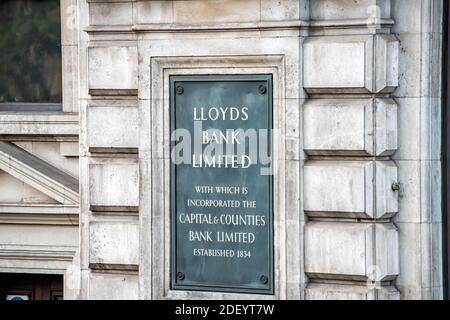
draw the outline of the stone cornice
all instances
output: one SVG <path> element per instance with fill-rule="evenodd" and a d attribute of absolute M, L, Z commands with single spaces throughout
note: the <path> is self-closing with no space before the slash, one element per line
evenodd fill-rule
<path fill-rule="evenodd" d="M 287 20 L 285 21 L 273 21 L 251 22 L 214 23 L 198 24 L 159 23 L 151 24 L 121 25 L 112 26 L 90 25 L 83 30 L 88 33 L 123 33 L 146 32 L 170 33 L 173 32 L 223 32 L 246 31 L 280 30 L 296 30 L 308 28 L 309 23 L 301 20 Z"/>
<path fill-rule="evenodd" d="M 390 28 L 395 24 L 393 19 L 368 18 L 366 19 L 363 18 L 359 19 L 320 20 L 313 20 L 309 21 L 305 20 L 267 21 L 245 22 L 215 23 L 196 24 L 174 23 L 158 23 L 146 24 L 124 25 L 110 25 L 106 26 L 100 25 L 90 25 L 83 30 L 90 34 L 116 34 L 125 33 L 129 34 L 138 33 L 172 33 L 213 32 L 259 31 L 280 30 L 339 29 L 358 29 L 362 28 L 371 29 L 383 29 Z"/>
<path fill-rule="evenodd" d="M 26 224 L 31 225 L 35 224 L 44 225 L 78 225 L 79 221 L 78 217 L 79 209 L 78 205 L 43 204 L 32 204 L 0 203 L 0 224 Z"/>
<path fill-rule="evenodd" d="M 272 21 L 227 23 L 205 24 L 139 24 L 132 26 L 131 30 L 138 32 L 193 32 L 224 31 L 222 32 L 231 31 L 252 31 L 275 30 L 296 30 L 308 28 L 309 23 L 301 20 L 287 20 L 285 21 Z"/>

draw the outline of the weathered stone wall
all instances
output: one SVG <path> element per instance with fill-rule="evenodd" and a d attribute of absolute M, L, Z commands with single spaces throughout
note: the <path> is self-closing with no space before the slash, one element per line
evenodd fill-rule
<path fill-rule="evenodd" d="M 242 295 L 176 291 L 169 289 L 169 166 L 168 77 L 173 74 L 211 74 L 274 73 L 274 123 L 283 135 L 274 144 L 278 161 L 275 183 L 275 299 L 384 299 L 441 297 L 440 262 L 439 84 L 440 12 L 441 1 L 417 0 L 300 1 L 296 0 L 138 1 L 79 1 L 80 107 L 81 212 L 80 217 L 81 253 L 81 299 L 224 298 L 238 298 Z M 247 298 L 263 298 L 247 294 Z"/>

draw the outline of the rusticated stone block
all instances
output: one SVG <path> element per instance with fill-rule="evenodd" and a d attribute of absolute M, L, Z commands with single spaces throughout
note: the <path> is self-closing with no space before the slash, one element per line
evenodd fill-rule
<path fill-rule="evenodd" d="M 90 234 L 89 261 L 90 265 L 103 265 L 106 269 L 108 266 L 121 266 L 132 265 L 137 266 L 139 263 L 139 224 L 136 222 L 110 221 L 96 221 L 90 223 L 89 234 Z"/>
<path fill-rule="evenodd" d="M 94 211 L 137 211 L 139 203 L 139 176 L 138 165 L 136 159 L 124 159 L 119 162 L 103 161 L 89 165 L 89 172 L 90 170 L 89 181 L 90 209 Z"/>
<path fill-rule="evenodd" d="M 359 223 L 337 222 L 309 222 L 305 228 L 305 271 L 310 278 L 317 278 L 343 280 L 368 281 L 376 282 L 393 280 L 399 274 L 399 255 L 398 230 L 392 223 Z"/>
<path fill-rule="evenodd" d="M 367 156 L 385 156 L 393 154 L 397 148 L 397 104 L 391 99 L 310 99 L 303 106 L 304 149 L 307 154 L 314 155 L 345 155 L 354 156 L 358 155 Z"/>
<path fill-rule="evenodd" d="M 384 218 L 393 216 L 398 210 L 398 192 L 392 189 L 392 184 L 397 182 L 397 168 L 394 162 L 390 161 L 308 161 L 304 167 L 304 211 L 310 216 L 359 218 Z"/>
<path fill-rule="evenodd" d="M 94 149 L 100 149 L 100 150 L 121 148 L 122 149 L 138 148 L 139 140 L 139 126 L 138 109 L 135 107 L 110 107 L 102 106 L 100 107 L 88 107 L 87 112 L 88 136 L 88 144 L 91 151 Z"/>
<path fill-rule="evenodd" d="M 304 67 L 303 71 L 304 87 L 309 93 L 367 93 L 392 92 L 398 85 L 398 70 L 399 44 L 397 39 L 392 35 L 355 35 L 353 36 L 332 36 L 310 37 L 304 42 Z"/>
<path fill-rule="evenodd" d="M 88 77 L 89 93 L 92 95 L 130 95 L 137 94 L 138 82 L 138 56 L 136 47 L 92 47 L 88 48 Z"/>

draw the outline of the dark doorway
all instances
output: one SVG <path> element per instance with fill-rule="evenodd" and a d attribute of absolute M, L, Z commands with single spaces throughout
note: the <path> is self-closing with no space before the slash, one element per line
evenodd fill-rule
<path fill-rule="evenodd" d="M 32 274 L 5 273 L 0 273 L 0 300 L 63 300 L 63 275 Z"/>

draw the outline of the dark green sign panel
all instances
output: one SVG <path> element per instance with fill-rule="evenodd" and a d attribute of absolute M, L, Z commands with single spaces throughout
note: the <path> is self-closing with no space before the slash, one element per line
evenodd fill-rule
<path fill-rule="evenodd" d="M 270 171 L 272 116 L 272 75 L 267 75 L 232 76 L 170 76 L 171 138 L 171 289 L 274 294 L 273 248 L 273 189 Z"/>

